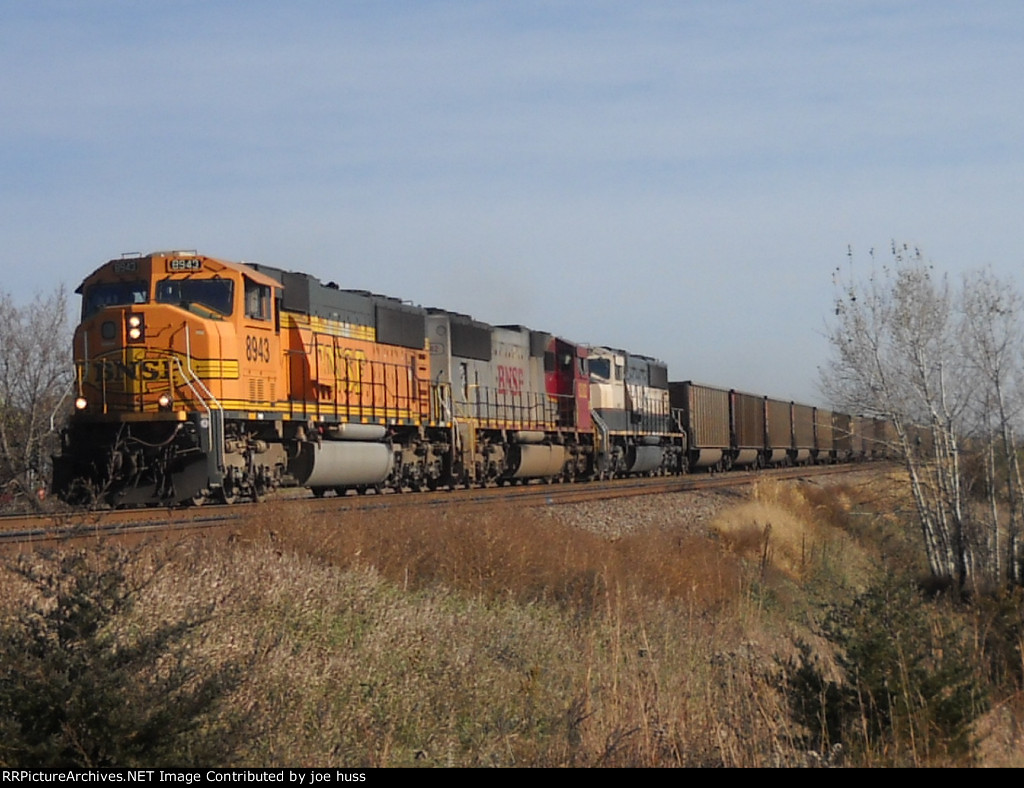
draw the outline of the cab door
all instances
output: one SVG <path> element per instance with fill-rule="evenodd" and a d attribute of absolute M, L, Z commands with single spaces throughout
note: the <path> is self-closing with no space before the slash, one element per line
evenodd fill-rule
<path fill-rule="evenodd" d="M 278 304 L 271 279 L 264 277 L 256 278 L 243 274 L 243 311 L 239 341 L 239 368 L 243 395 L 253 410 L 276 410 L 279 396 L 285 393 L 283 367 L 278 317 L 275 313 Z"/>
<path fill-rule="evenodd" d="M 574 346 L 574 387 L 576 411 L 576 425 L 578 430 L 582 432 L 591 432 L 593 428 L 591 416 L 590 393 L 590 380 L 587 365 L 588 349 L 583 346 Z"/>

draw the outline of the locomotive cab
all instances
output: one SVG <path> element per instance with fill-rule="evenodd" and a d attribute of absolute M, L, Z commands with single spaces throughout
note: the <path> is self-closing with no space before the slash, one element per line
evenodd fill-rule
<path fill-rule="evenodd" d="M 82 319 L 73 340 L 79 413 L 125 419 L 127 414 L 147 414 L 158 420 L 181 420 L 189 410 L 234 409 L 251 410 L 253 405 L 273 405 L 281 373 L 281 352 L 274 297 L 277 281 L 245 267 L 195 255 L 168 253 L 110 261 L 91 275 L 76 292 L 82 295 Z"/>
<path fill-rule="evenodd" d="M 64 436 L 64 449 L 55 469 L 55 489 L 67 497 L 76 478 L 93 487 L 103 487 L 104 498 L 116 503 L 145 503 L 192 498 L 222 485 L 225 477 L 237 477 L 239 460 L 225 459 L 224 446 L 232 419 L 248 418 L 253 411 L 273 410 L 281 385 L 283 362 L 275 294 L 278 282 L 248 267 L 188 252 L 169 252 L 111 260 L 85 279 L 76 292 L 82 296 L 82 316 L 74 338 L 76 407 Z M 263 436 L 236 436 L 248 443 Z"/>

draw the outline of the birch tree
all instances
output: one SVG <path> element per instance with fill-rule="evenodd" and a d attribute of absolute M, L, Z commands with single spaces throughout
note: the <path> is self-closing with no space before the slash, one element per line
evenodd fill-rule
<path fill-rule="evenodd" d="M 1024 496 L 1016 437 L 1022 406 L 1021 395 L 1024 382 L 1021 354 L 1024 347 L 1024 298 L 1011 282 L 997 277 L 988 270 L 979 272 L 964 282 L 963 294 L 964 330 L 961 338 L 964 343 L 967 368 L 975 381 L 977 395 L 973 403 L 976 437 L 983 452 L 988 512 L 987 545 L 997 574 L 1005 574 L 1012 584 L 1022 584 L 1021 549 L 1022 507 Z"/>
<path fill-rule="evenodd" d="M 1020 580 L 1019 535 L 1022 516 L 1020 476 L 1013 431 L 1018 412 L 1021 298 L 1010 283 L 998 281 L 986 271 L 967 274 L 959 288 L 952 287 L 947 276 L 937 274 L 917 249 L 892 244 L 887 263 L 878 266 L 873 255 L 866 276 L 858 276 L 851 252 L 849 270 L 836 272 L 835 318 L 827 330 L 833 356 L 823 370 L 823 388 L 837 410 L 887 419 L 894 426 L 898 453 L 903 459 L 932 574 L 962 589 L 969 580 Z M 987 512 L 969 494 L 971 488 L 964 461 L 965 445 L 976 454 L 979 447 L 989 446 L 985 477 Z"/>

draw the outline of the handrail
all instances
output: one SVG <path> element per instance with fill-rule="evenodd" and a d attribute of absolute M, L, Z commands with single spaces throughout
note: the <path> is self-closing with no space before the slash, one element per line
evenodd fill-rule
<path fill-rule="evenodd" d="M 186 357 L 187 370 L 191 380 L 183 374 L 183 379 L 198 401 L 203 405 L 211 419 L 211 423 L 217 425 L 216 433 L 212 442 L 218 469 L 224 469 L 223 452 L 223 443 L 225 435 L 225 428 L 223 408 L 219 402 L 192 367 L 190 333 L 188 323 L 185 324 Z M 213 404 L 215 409 L 204 399 L 201 393 L 197 392 L 193 382 L 201 389 Z M 180 370 L 181 366 L 180 356 L 174 355 L 175 360 Z"/>
<path fill-rule="evenodd" d="M 607 452 L 609 445 L 609 429 L 607 424 L 601 416 L 594 409 L 591 413 L 591 419 L 598 429 L 595 438 L 595 453 Z"/>

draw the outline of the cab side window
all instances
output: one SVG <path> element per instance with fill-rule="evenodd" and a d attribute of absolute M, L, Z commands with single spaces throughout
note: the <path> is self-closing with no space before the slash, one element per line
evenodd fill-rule
<path fill-rule="evenodd" d="M 271 300 L 271 287 L 264 285 L 258 284 L 245 277 L 244 283 L 245 289 L 244 293 L 245 301 L 245 316 L 250 319 L 270 321 L 272 317 Z"/>

